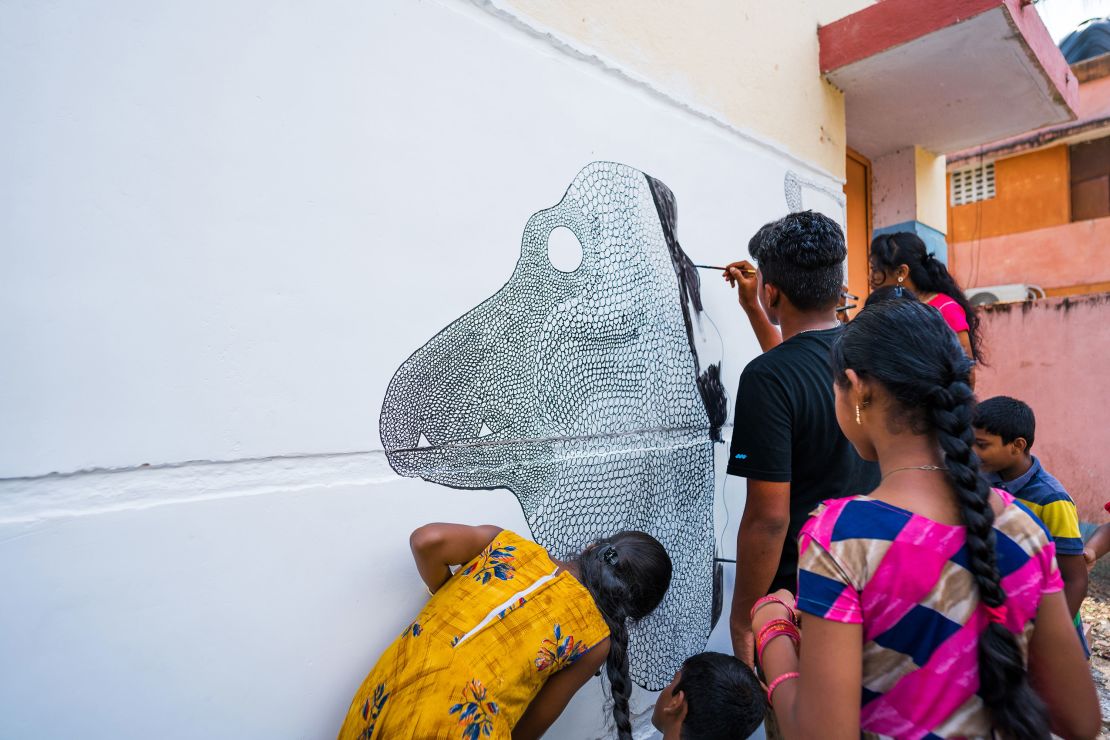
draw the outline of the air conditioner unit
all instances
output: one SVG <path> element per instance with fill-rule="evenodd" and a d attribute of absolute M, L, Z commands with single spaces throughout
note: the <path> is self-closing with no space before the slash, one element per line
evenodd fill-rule
<path fill-rule="evenodd" d="M 966 290 L 965 294 L 972 305 L 987 305 L 997 303 L 1003 303 L 1022 302 L 1044 297 L 1044 291 L 1038 287 L 1025 284 L 1007 284 L 1003 285 L 979 287 Z"/>

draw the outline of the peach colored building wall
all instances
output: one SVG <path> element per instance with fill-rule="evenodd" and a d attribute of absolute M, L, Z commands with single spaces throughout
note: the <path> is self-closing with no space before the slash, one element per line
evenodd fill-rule
<path fill-rule="evenodd" d="M 1002 304 L 981 311 L 989 365 L 979 371 L 976 390 L 981 399 L 1004 394 L 1023 400 L 1033 408 L 1037 421 L 1034 451 L 1049 472 L 1058 478 L 1076 501 L 1082 521 L 1100 523 L 1108 519 L 1102 507 L 1110 497 L 1110 364 L 1110 293 L 1070 298 L 1050 299 L 1018 304 Z"/>
<path fill-rule="evenodd" d="M 1048 290 L 1073 286 L 1089 286 L 1110 282 L 1110 217 L 1071 223 L 1040 229 L 949 245 L 950 269 L 963 288 L 1014 283 L 1034 284 Z"/>
<path fill-rule="evenodd" d="M 995 161 L 996 197 L 964 205 L 948 207 L 948 239 L 950 244 L 971 240 L 1021 232 L 1068 223 L 1070 218 L 1068 146 L 1059 145 Z M 948 193 L 951 188 L 949 175 Z"/>

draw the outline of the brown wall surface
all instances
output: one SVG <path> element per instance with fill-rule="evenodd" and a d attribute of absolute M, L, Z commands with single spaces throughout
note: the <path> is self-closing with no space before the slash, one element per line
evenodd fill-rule
<path fill-rule="evenodd" d="M 995 166 L 996 194 L 993 198 L 955 207 L 951 206 L 951 177 L 948 178 L 948 240 L 950 244 L 972 240 L 1022 232 L 1068 223 L 1070 219 L 1069 172 L 1069 158 L 1067 145 L 1059 145 L 996 161 Z"/>
<path fill-rule="evenodd" d="M 1110 498 L 1110 334 L 1110 293 L 1073 298 L 1049 299 L 1019 304 L 1004 304 L 982 310 L 983 332 L 990 365 L 978 371 L 976 392 L 981 400 L 996 395 L 1009 395 L 1030 404 L 1036 416 L 1036 431 L 1033 452 L 1048 470 L 1062 483 L 1076 502 L 1082 522 L 1102 523 L 1108 518 L 1102 507 Z"/>

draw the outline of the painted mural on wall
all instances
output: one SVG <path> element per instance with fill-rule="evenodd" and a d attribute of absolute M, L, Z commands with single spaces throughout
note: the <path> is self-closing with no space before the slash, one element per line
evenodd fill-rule
<path fill-rule="evenodd" d="M 721 340 L 702 305 L 698 274 L 677 240 L 675 197 L 663 183 L 631 167 L 611 162 L 594 162 L 580 171 L 558 204 L 533 214 L 525 226 L 519 259 L 511 278 L 498 292 L 446 327 L 404 362 L 392 378 L 383 403 L 379 431 L 390 465 L 398 473 L 457 488 L 506 488 L 516 494 L 535 539 L 558 556 L 572 555 L 594 539 L 624 529 L 646 530 L 665 544 L 675 564 L 672 586 L 662 605 L 631 632 L 631 674 L 644 688 L 661 689 L 686 657 L 702 649 L 712 627 L 714 547 L 713 516 L 714 476 L 713 445 L 727 416 L 728 401 L 720 380 Z M 555 267 L 549 254 L 549 235 L 560 226 L 570 230 L 581 244 L 581 262 L 575 269 Z"/>

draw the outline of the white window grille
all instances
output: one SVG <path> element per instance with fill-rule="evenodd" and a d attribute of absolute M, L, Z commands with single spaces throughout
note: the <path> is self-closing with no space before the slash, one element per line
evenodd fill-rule
<path fill-rule="evenodd" d="M 993 161 L 982 165 L 955 170 L 951 174 L 951 205 L 957 206 L 989 199 L 995 197 L 995 165 Z"/>

